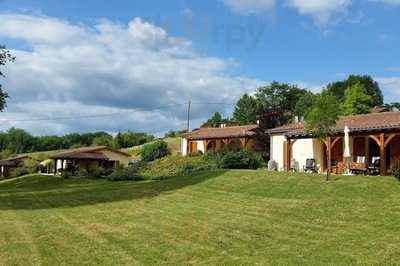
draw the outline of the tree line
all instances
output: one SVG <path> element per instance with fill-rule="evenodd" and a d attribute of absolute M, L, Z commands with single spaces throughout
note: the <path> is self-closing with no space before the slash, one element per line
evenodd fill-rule
<path fill-rule="evenodd" d="M 0 132 L 0 149 L 4 155 L 0 157 L 8 157 L 5 155 L 16 154 L 45 151 L 58 150 L 90 146 L 108 146 L 116 148 L 126 148 L 141 145 L 151 141 L 155 139 L 155 137 L 146 133 L 128 132 L 120 132 L 114 136 L 105 132 L 85 133 L 81 134 L 77 133 L 68 134 L 63 136 L 34 136 L 24 130 L 15 128 L 12 128 L 5 132 Z"/>
<path fill-rule="evenodd" d="M 305 120 L 311 116 L 315 116 L 315 109 L 321 105 L 321 102 L 329 102 L 337 116 L 343 115 L 344 116 L 364 114 L 370 113 L 374 107 L 384 107 L 390 110 L 395 108 L 400 109 L 400 103 L 385 103 L 382 91 L 377 82 L 371 76 L 350 75 L 346 80 L 334 82 L 329 84 L 319 92 L 314 92 L 306 88 L 302 88 L 296 85 L 281 83 L 275 81 L 268 85 L 257 89 L 252 95 L 245 94 L 240 98 L 235 107 L 232 118 L 225 118 L 218 112 L 213 115 L 202 127 L 217 127 L 221 124 L 236 125 L 241 125 L 254 124 L 258 121 L 266 127 L 271 128 L 293 122 L 298 118 Z"/>

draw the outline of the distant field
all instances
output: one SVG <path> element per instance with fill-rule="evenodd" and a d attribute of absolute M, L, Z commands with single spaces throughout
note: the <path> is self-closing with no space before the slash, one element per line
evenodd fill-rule
<path fill-rule="evenodd" d="M 168 145 L 173 155 L 175 155 L 179 153 L 181 149 L 180 147 L 181 145 L 181 138 L 165 138 L 167 139 L 163 139 Z M 126 149 L 123 149 L 123 151 L 134 156 L 139 156 L 140 152 L 144 145 L 139 145 L 141 146 L 138 146 Z M 149 142 L 151 143 L 146 143 L 149 144 L 154 142 Z"/>
<path fill-rule="evenodd" d="M 348 265 L 352 264 L 369 265 L 397 265 L 400 260 L 400 183 L 389 177 L 338 177 L 333 181 L 325 182 L 323 176 L 279 173 L 270 173 L 263 171 L 213 171 L 187 177 L 177 177 L 166 181 L 128 182 L 113 183 L 101 180 L 64 180 L 53 177 L 33 176 L 0 184 L 0 265 L 189 265 Z"/>

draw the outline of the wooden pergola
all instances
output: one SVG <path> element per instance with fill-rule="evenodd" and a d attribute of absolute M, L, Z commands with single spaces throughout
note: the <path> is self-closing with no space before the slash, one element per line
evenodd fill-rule
<path fill-rule="evenodd" d="M 400 136 L 400 130 L 395 131 L 377 132 L 365 133 L 367 132 L 354 132 L 350 137 L 357 138 L 365 138 L 365 156 L 367 161 L 370 161 L 371 158 L 369 158 L 370 144 L 369 140 L 371 139 L 379 146 L 381 164 L 380 165 L 380 171 L 381 175 L 387 175 L 387 147 L 396 136 Z M 287 141 L 285 145 L 285 167 L 287 171 L 290 171 L 291 167 L 292 154 L 293 150 L 293 146 L 298 139 L 310 138 L 312 136 L 304 134 L 294 135 L 287 134 Z M 321 140 L 324 144 L 326 148 L 327 158 L 327 171 L 332 172 L 332 150 L 340 141 L 344 139 L 344 135 L 333 135 Z"/>
<path fill-rule="evenodd" d="M 214 142 L 215 144 L 215 151 L 217 152 L 221 150 L 224 145 L 228 146 L 232 144 L 235 140 L 240 142 L 240 148 L 245 149 L 251 138 L 247 137 L 243 137 L 241 138 L 231 138 L 211 139 L 204 139 L 203 141 L 204 149 L 205 153 L 210 152 L 209 145 Z M 198 142 L 195 140 L 189 140 L 187 146 L 188 151 L 191 152 L 192 143 Z"/>

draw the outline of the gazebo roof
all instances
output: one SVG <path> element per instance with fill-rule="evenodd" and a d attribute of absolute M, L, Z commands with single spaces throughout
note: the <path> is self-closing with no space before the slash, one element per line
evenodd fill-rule
<path fill-rule="evenodd" d="M 106 150 L 110 150 L 110 151 L 118 153 L 125 156 L 130 157 L 130 155 L 118 150 L 110 148 L 106 146 L 98 146 L 94 147 L 86 147 L 74 149 L 67 150 L 54 155 L 49 158 L 52 159 L 62 159 L 66 160 L 71 159 L 92 160 L 106 160 L 110 159 L 104 154 L 100 151 Z"/>
<path fill-rule="evenodd" d="M 391 130 L 400 129 L 400 112 L 386 112 L 384 113 L 371 113 L 371 114 L 342 117 L 341 116 L 332 130 L 338 134 L 343 133 L 345 126 L 348 126 L 351 132 L 369 132 Z M 295 123 L 269 130 L 268 133 L 273 134 L 282 134 L 291 137 L 302 136 L 306 136 L 310 135 L 305 131 L 305 123 Z"/>
<path fill-rule="evenodd" d="M 185 134 L 184 137 L 189 140 L 196 140 L 213 139 L 236 138 L 251 137 L 256 135 L 256 130 L 260 127 L 257 125 L 249 125 L 245 126 L 239 126 L 220 128 L 201 128 L 190 133 Z"/>

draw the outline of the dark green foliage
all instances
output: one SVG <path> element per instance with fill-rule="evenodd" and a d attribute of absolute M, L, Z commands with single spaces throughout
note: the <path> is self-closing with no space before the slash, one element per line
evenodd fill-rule
<path fill-rule="evenodd" d="M 82 134 L 74 133 L 63 136 L 40 136 L 36 137 L 21 129 L 12 128 L 5 132 L 0 132 L 0 151 L 8 150 L 12 154 L 16 154 L 45 151 L 84 147 L 85 146 L 92 146 L 96 145 L 113 147 L 118 148 L 130 147 L 143 144 L 153 140 L 153 136 L 143 133 L 136 133 L 132 132 L 120 133 L 114 138 L 109 134 L 105 132 L 86 133 Z"/>
<path fill-rule="evenodd" d="M 337 101 L 336 97 L 327 91 L 323 91 L 320 95 L 316 96 L 314 103 L 310 111 L 307 115 L 306 120 L 306 131 L 315 137 L 324 138 L 329 135 L 332 131 L 339 117 L 340 107 Z"/>
<path fill-rule="evenodd" d="M 30 174 L 34 174 L 38 172 L 39 167 L 39 163 L 37 161 L 33 160 L 29 160 L 25 162 L 24 166 L 19 167 L 11 169 L 8 177 L 11 178 L 17 177 Z"/>
<path fill-rule="evenodd" d="M 230 124 L 231 122 L 229 119 L 225 118 L 223 118 L 221 114 L 219 112 L 215 112 L 212 117 L 205 123 L 200 127 L 203 127 L 216 128 L 220 127 L 221 124 Z"/>
<path fill-rule="evenodd" d="M 7 63 L 12 62 L 16 59 L 12 56 L 9 50 L 8 50 L 4 47 L 6 46 L 0 45 L 0 67 L 5 66 Z M 5 109 L 6 105 L 6 102 L 9 97 L 9 95 L 5 92 L 4 92 L 1 83 L 0 86 L 0 112 L 1 112 Z M 4 72 L 3 74 L 1 67 L 0 69 L 0 77 L 4 77 Z"/>
<path fill-rule="evenodd" d="M 145 144 L 154 140 L 154 136 L 150 135 L 146 133 L 140 133 L 128 131 L 129 132 L 120 132 L 116 135 L 115 140 L 115 147 L 120 148 L 128 148 Z"/>
<path fill-rule="evenodd" d="M 171 154 L 170 149 L 169 151 L 168 144 L 164 141 L 157 141 L 153 143 L 145 145 L 141 153 L 141 156 L 144 161 L 149 162 L 159 159 Z"/>
<path fill-rule="evenodd" d="M 112 136 L 108 134 L 103 134 L 105 135 L 99 136 L 93 139 L 93 141 L 92 145 L 95 146 L 103 146 L 114 147 L 116 146 L 114 140 L 113 136 Z"/>
<path fill-rule="evenodd" d="M 397 161 L 394 161 L 391 168 L 392 170 L 392 174 L 396 179 L 400 181 L 400 160 L 395 160 Z"/>
<path fill-rule="evenodd" d="M 299 117 L 303 117 L 305 118 L 309 112 L 310 112 L 315 98 L 315 94 L 311 93 L 313 92 L 308 91 L 302 96 L 301 96 L 296 104 L 294 112 L 295 115 Z"/>
<path fill-rule="evenodd" d="M 223 169 L 257 169 L 263 166 L 265 163 L 261 155 L 256 153 L 244 150 L 238 151 L 228 152 L 221 154 L 216 154 L 215 159 L 219 167 Z"/>
<path fill-rule="evenodd" d="M 130 166 L 126 168 L 120 167 L 116 169 L 108 176 L 108 180 L 111 181 L 141 181 L 145 179 L 139 174 L 141 170 L 144 166 L 145 165 L 141 163 L 137 163 L 137 164 Z"/>
<path fill-rule="evenodd" d="M 193 156 L 189 157 L 177 156 L 168 156 L 156 161 L 148 163 L 141 171 L 141 175 L 147 179 L 161 180 L 168 179 L 172 177 L 190 175 L 199 172 L 209 170 L 217 170 L 217 164 L 215 160 L 211 157 L 207 159 L 205 154 L 204 156 Z"/>
<path fill-rule="evenodd" d="M 258 111 L 257 106 L 257 102 L 255 98 L 246 94 L 245 93 L 237 103 L 233 114 L 233 120 L 241 125 L 255 124 L 257 121 Z"/>
<path fill-rule="evenodd" d="M 180 137 L 187 132 L 186 130 L 178 131 L 172 131 L 172 130 L 168 132 L 164 135 L 164 138 L 175 138 Z"/>
<path fill-rule="evenodd" d="M 333 83 L 327 86 L 328 92 L 332 93 L 336 97 L 339 102 L 342 102 L 345 96 L 345 93 L 347 89 L 357 84 L 361 84 L 364 90 L 364 93 L 372 97 L 372 100 L 370 104 L 370 108 L 377 106 L 382 106 L 384 103 L 383 99 L 383 95 L 378 83 L 372 79 L 373 78 L 367 75 L 363 76 L 355 75 L 350 75 L 346 80 Z"/>
<path fill-rule="evenodd" d="M 290 85 L 285 83 L 281 83 L 274 81 L 269 85 L 265 87 L 259 88 L 256 93 L 255 98 L 257 102 L 258 108 L 258 115 L 262 117 L 269 114 L 271 110 L 279 111 L 280 115 L 274 117 L 276 121 L 272 122 L 276 125 L 281 125 L 285 124 L 289 122 L 294 119 L 296 105 L 299 100 L 303 95 L 307 93 L 308 90 L 302 89 L 295 85 Z"/>

